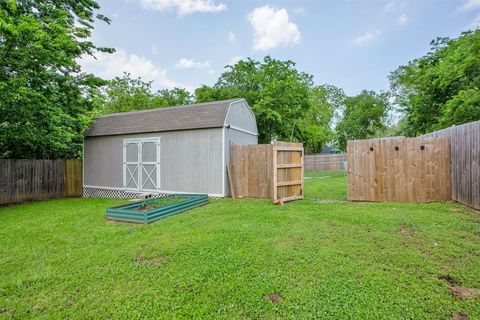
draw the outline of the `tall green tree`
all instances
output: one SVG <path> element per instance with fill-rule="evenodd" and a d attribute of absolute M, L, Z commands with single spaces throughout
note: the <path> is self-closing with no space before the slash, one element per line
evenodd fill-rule
<path fill-rule="evenodd" d="M 109 23 L 109 19 L 96 13 L 100 6 L 93 0 L 76 1 L 72 0 L 44 1 L 38 0 L 2 0 L 0 6 L 0 157 L 19 158 L 72 158 L 80 156 L 83 133 L 90 120 L 88 114 L 93 108 L 91 97 L 96 87 L 103 84 L 102 80 L 91 75 L 81 73 L 77 60 L 82 54 L 93 54 L 97 51 L 112 52 L 112 49 L 96 47 L 89 39 L 94 21 L 99 20 Z"/>
<path fill-rule="evenodd" d="M 193 96 L 186 90 L 182 88 L 164 89 L 153 93 L 152 86 L 152 81 L 145 81 L 140 78 L 132 78 L 129 73 L 124 73 L 122 77 L 117 77 L 109 81 L 99 90 L 99 94 L 95 96 L 95 108 L 96 114 L 104 115 L 113 113 L 133 111 L 188 104 L 192 103 Z"/>
<path fill-rule="evenodd" d="M 157 91 L 153 100 L 154 107 L 163 107 L 183 105 L 187 105 L 193 103 L 194 97 L 189 91 L 184 88 L 176 87 L 172 89 L 164 89 Z"/>
<path fill-rule="evenodd" d="M 365 90 L 358 95 L 351 97 L 347 97 L 344 101 L 344 108 L 342 118 L 336 127 L 338 145 L 341 150 L 346 150 L 346 145 L 348 140 L 365 139 L 382 136 L 384 131 L 387 127 L 387 120 L 390 107 L 388 101 L 388 95 L 384 93 L 377 93 Z"/>
<path fill-rule="evenodd" d="M 405 116 L 404 134 L 413 136 L 429 132 L 450 126 L 480 119 L 480 28 L 472 32 L 466 32 L 456 39 L 438 38 L 431 42 L 431 50 L 424 56 L 409 62 L 406 66 L 401 66 L 390 75 L 391 87 L 397 103 Z"/>
<path fill-rule="evenodd" d="M 309 89 L 314 85 L 311 76 L 296 69 L 294 61 L 280 61 L 267 56 L 261 61 L 250 59 L 239 61 L 235 65 L 226 67 L 227 71 L 223 73 L 213 87 L 203 86 L 195 90 L 195 97 L 198 102 L 204 102 L 232 98 L 242 97 L 246 99 L 256 116 L 260 143 L 268 143 L 274 140 L 290 139 L 295 130 L 296 123 L 304 116 L 310 105 Z"/>
<path fill-rule="evenodd" d="M 309 92 L 309 107 L 302 118 L 297 123 L 295 132 L 296 140 L 304 142 L 307 153 L 318 153 L 330 142 L 334 139 L 335 135 L 333 128 L 334 121 L 343 109 L 344 102 L 346 97 L 342 89 L 330 85 L 320 85 L 312 88 Z"/>

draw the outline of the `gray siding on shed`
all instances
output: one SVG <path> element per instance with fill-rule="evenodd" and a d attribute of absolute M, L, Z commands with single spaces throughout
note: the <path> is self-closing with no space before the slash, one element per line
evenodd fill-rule
<path fill-rule="evenodd" d="M 252 112 L 244 100 L 240 100 L 231 104 L 225 122 L 226 126 L 230 125 L 250 132 L 257 133 L 257 128 L 255 118 Z"/>
<path fill-rule="evenodd" d="M 90 186 L 112 188 L 123 188 L 123 139 L 154 137 L 161 137 L 160 163 L 161 173 L 160 191 L 173 192 L 207 193 L 211 195 L 222 195 L 223 189 L 222 151 L 222 128 L 214 128 L 206 129 L 175 131 L 140 134 L 132 134 L 109 136 L 86 137 L 84 144 L 84 186 Z"/>

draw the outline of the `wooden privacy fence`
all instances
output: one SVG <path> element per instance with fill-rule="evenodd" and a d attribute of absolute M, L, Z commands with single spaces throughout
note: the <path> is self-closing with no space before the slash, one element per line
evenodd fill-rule
<path fill-rule="evenodd" d="M 305 171 L 327 172 L 334 171 L 345 171 L 345 163 L 347 160 L 347 154 L 343 153 L 344 154 L 323 154 L 305 155 Z"/>
<path fill-rule="evenodd" d="M 451 165 L 451 182 L 452 188 L 451 199 L 480 210 L 480 121 L 477 121 L 441 130 L 422 136 L 423 137 L 447 137 L 450 139 Z"/>
<path fill-rule="evenodd" d="M 304 194 L 303 183 L 304 160 L 302 144 L 296 143 L 276 142 L 272 144 L 232 146 L 230 150 L 229 179 L 232 197 L 261 197 L 272 198 L 275 203 L 279 200 L 286 201 L 299 199 L 303 199 Z"/>
<path fill-rule="evenodd" d="M 32 160 L 0 159 L 0 204 L 17 203 L 34 200 L 40 200 L 54 198 L 73 197 L 82 195 L 82 160 Z"/>
<path fill-rule="evenodd" d="M 349 141 L 347 145 L 348 165 L 348 199 L 355 201 L 388 201 L 411 202 L 425 202 L 451 199 L 450 166 L 450 143 L 447 137 L 439 138 L 391 138 L 364 140 Z"/>

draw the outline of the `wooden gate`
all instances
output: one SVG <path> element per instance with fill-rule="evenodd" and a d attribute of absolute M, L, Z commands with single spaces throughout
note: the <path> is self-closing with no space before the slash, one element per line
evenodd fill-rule
<path fill-rule="evenodd" d="M 273 200 L 276 204 L 279 200 L 286 201 L 295 200 L 304 198 L 304 178 L 304 152 L 303 145 L 299 143 L 293 143 L 275 142 L 273 145 Z"/>
<path fill-rule="evenodd" d="M 230 153 L 229 174 L 230 192 L 233 197 L 265 197 L 272 198 L 273 202 L 301 199 L 304 197 L 303 179 L 304 165 L 303 146 L 299 143 L 275 142 L 272 144 L 231 146 Z"/>

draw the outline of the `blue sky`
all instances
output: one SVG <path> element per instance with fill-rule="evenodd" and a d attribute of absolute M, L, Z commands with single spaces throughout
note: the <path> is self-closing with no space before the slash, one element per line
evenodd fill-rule
<path fill-rule="evenodd" d="M 430 41 L 437 36 L 456 37 L 463 31 L 480 25 L 480 0 L 380 0 L 298 1 L 290 0 L 276 1 L 244 0 L 240 1 L 218 0 L 99 0 L 101 12 L 112 19 L 111 24 L 97 23 L 92 38 L 97 45 L 116 48 L 117 52 L 113 55 L 99 54 L 96 60 L 86 57 L 81 62 L 84 69 L 109 79 L 125 71 L 154 82 L 153 87 L 159 89 L 180 86 L 192 90 L 201 84 L 214 85 L 225 65 L 247 56 L 261 61 L 266 54 L 278 59 L 290 59 L 296 62 L 298 69 L 313 75 L 316 84 L 328 83 L 343 88 L 348 95 L 358 94 L 362 89 L 387 90 L 389 73 L 410 60 L 423 55 L 428 51 Z"/>

